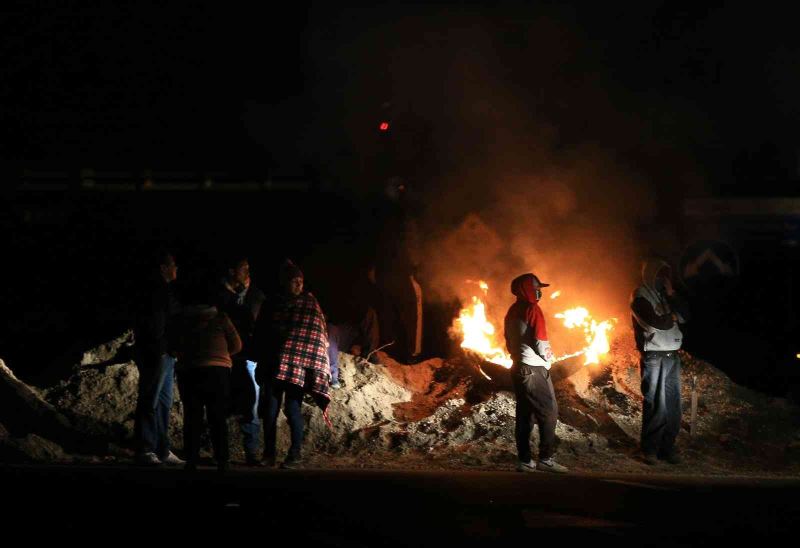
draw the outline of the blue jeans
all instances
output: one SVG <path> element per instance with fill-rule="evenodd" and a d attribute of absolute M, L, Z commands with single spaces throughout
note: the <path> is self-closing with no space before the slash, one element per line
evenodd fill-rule
<path fill-rule="evenodd" d="M 268 459 L 274 459 L 276 455 L 276 441 L 277 421 L 281 405 L 285 396 L 284 413 L 290 426 L 291 438 L 291 444 L 288 456 L 291 460 L 300 458 L 303 438 L 304 421 L 301 412 L 303 393 L 302 387 L 283 381 L 272 379 L 264 388 L 265 402 L 264 439 L 265 447 L 264 456 Z"/>
<path fill-rule="evenodd" d="M 258 451 L 260 442 L 261 420 L 260 422 L 258 411 L 260 392 L 260 387 L 256 381 L 255 374 L 257 363 L 246 359 L 245 363 L 248 386 L 237 397 L 246 400 L 242 404 L 243 408 L 246 404 L 245 412 L 240 420 L 240 425 L 245 453 L 249 456 L 255 457 Z"/>
<path fill-rule="evenodd" d="M 169 421 L 173 400 L 173 393 L 175 358 L 166 353 L 155 360 L 137 360 L 137 367 L 139 371 L 138 396 L 137 407 L 135 417 L 135 435 L 137 450 L 140 454 L 150 452 L 154 453 L 160 458 L 166 458 L 170 451 L 169 428 Z"/>
<path fill-rule="evenodd" d="M 350 348 L 357 340 L 360 334 L 359 329 L 355 326 L 348 324 L 328 324 L 328 334 L 329 344 L 328 351 L 331 373 L 331 382 L 338 382 L 338 362 L 340 349 L 346 352 L 350 351 Z"/>
<path fill-rule="evenodd" d="M 670 352 L 645 352 L 642 357 L 641 366 L 643 405 L 643 414 L 641 438 L 641 447 L 644 454 L 666 456 L 673 452 L 676 439 L 680 429 L 681 417 L 680 360 L 677 351 Z"/>

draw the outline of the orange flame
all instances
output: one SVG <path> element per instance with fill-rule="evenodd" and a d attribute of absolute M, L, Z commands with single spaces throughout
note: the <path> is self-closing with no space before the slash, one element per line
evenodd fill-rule
<path fill-rule="evenodd" d="M 565 326 L 570 329 L 578 327 L 582 328 L 588 345 L 579 352 L 585 354 L 585 360 L 584 365 L 597 364 L 600 362 L 600 358 L 609 352 L 610 346 L 607 333 L 613 328 L 614 319 L 598 322 L 592 318 L 588 310 L 582 307 L 577 307 L 555 314 L 556 318 L 562 319 Z"/>
<path fill-rule="evenodd" d="M 485 304 L 479 297 L 473 296 L 471 305 L 465 306 L 460 312 L 459 316 L 454 323 L 453 329 L 462 339 L 460 347 L 476 353 L 488 361 L 510 369 L 513 362 L 511 358 L 498 341 L 496 331 L 493 325 L 487 318 Z M 488 290 L 488 283 L 479 280 L 478 284 L 485 294 Z"/>
<path fill-rule="evenodd" d="M 472 296 L 470 304 L 463 307 L 451 328 L 451 336 L 462 339 L 460 347 L 477 354 L 488 361 L 510 369 L 513 361 L 505 350 L 501 335 L 498 335 L 493 324 L 488 320 L 484 301 L 479 296 Z M 601 358 L 609 352 L 610 348 L 608 333 L 613 327 L 615 319 L 607 320 L 597 323 L 585 307 L 577 307 L 555 314 L 556 318 L 562 319 L 564 324 L 568 329 L 581 328 L 584 333 L 587 346 L 577 352 L 557 357 L 553 363 L 582 354 L 586 356 L 584 365 L 599 363 Z M 483 281 L 474 282 L 468 279 L 468 283 L 476 283 L 484 293 L 488 294 L 488 284 Z M 556 296 L 561 292 L 556 292 Z"/>

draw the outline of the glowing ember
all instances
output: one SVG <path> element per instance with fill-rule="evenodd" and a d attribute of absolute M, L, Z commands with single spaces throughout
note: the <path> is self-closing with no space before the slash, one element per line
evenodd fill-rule
<path fill-rule="evenodd" d="M 599 323 L 593 319 L 587 309 L 582 307 L 578 307 L 555 314 L 555 317 L 563 320 L 565 326 L 570 329 L 578 327 L 583 329 L 588 346 L 578 352 L 585 355 L 585 360 L 584 365 L 595 364 L 599 363 L 600 357 L 608 353 L 610 349 L 607 333 L 613 328 L 613 324 L 616 320 L 606 320 Z"/>
<path fill-rule="evenodd" d="M 561 291 L 559 290 L 554 292 L 553 292 L 550 297 L 551 299 L 555 299 L 559 297 L 561 295 Z"/>

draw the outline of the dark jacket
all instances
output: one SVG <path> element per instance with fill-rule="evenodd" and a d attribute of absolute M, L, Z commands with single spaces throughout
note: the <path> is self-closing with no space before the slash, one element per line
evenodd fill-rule
<path fill-rule="evenodd" d="M 230 368 L 232 364 L 231 356 L 236 354 L 242 349 L 242 343 L 235 327 L 226 314 L 211 306 L 200 305 L 185 308 L 179 319 L 175 321 L 173 330 L 174 348 L 179 357 L 179 367 L 185 368 L 213 366 Z"/>
<path fill-rule="evenodd" d="M 216 306 L 230 318 L 241 338 L 243 346 L 242 350 L 236 357 L 240 359 L 253 359 L 252 352 L 252 337 L 257 319 L 266 298 L 264 293 L 252 284 L 248 289 L 238 293 L 228 288 L 223 281 L 216 295 Z"/>
<path fill-rule="evenodd" d="M 168 333 L 171 323 L 176 315 L 180 313 L 180 305 L 172 290 L 171 284 L 166 283 L 160 276 L 148 281 L 140 291 L 137 300 L 134 327 L 134 332 L 139 365 L 155 364 L 160 357 L 169 350 Z"/>
<path fill-rule="evenodd" d="M 681 348 L 683 336 L 680 325 L 686 323 L 690 318 L 688 304 L 676 293 L 670 297 L 656 285 L 655 281 L 659 270 L 668 266 L 664 261 L 656 260 L 650 260 L 643 265 L 642 272 L 643 284 L 633 291 L 631 298 L 632 323 L 637 347 L 641 352 L 650 351 L 673 351 Z"/>

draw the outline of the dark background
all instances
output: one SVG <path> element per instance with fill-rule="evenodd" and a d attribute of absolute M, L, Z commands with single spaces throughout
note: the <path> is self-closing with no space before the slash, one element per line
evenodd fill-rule
<path fill-rule="evenodd" d="M 609 7 L 603 3 L 378 3 L 366 9 L 301 1 L 254 13 L 200 2 L 187 9 L 142 3 L 130 7 L 90 6 L 77 2 L 6 3 L 1 7 L 0 154 L 2 165 L 3 325 L 0 348 L 13 367 L 35 371 L 70 347 L 112 334 L 124 323 L 125 295 L 148 248 L 163 242 L 175 248 L 182 273 L 208 273 L 222 254 L 237 246 L 252 256 L 256 282 L 268 286 L 276 261 L 289 254 L 307 270 L 308 283 L 325 305 L 374 252 L 374 234 L 380 226 L 381 192 L 388 177 L 402 175 L 424 191 L 433 190 L 451 166 L 437 146 L 456 133 L 476 151 L 486 137 L 484 130 L 436 112 L 438 103 L 449 98 L 432 73 L 397 68 L 392 52 L 399 46 L 439 40 L 445 49 L 461 26 L 480 25 L 502 66 L 492 67 L 543 121 L 558 128 L 553 149 L 567 150 L 581 142 L 597 142 L 616 150 L 618 160 L 643 177 L 657 198 L 653 215 L 634 236 L 648 246 L 648 235 L 663 229 L 675 231 L 682 246 L 699 238 L 698 224 L 710 225 L 738 251 L 741 267 L 738 277 L 708 283 L 689 292 L 697 321 L 688 331 L 687 348 L 714 362 L 740 382 L 782 395 L 796 386 L 799 345 L 794 314 L 797 217 L 788 212 L 696 220 L 686 216 L 685 201 L 697 198 L 798 197 L 800 78 L 797 35 L 790 9 L 773 4 L 727 3 L 709 7 L 655 1 Z M 300 182 L 293 190 L 246 192 L 108 192 L 82 187 L 82 167 L 124 172 L 139 185 L 152 173 L 188 173 L 186 180 L 203 181 L 210 172 L 222 172 L 215 185 L 284 176 Z M 547 72 L 529 70 L 529 27 L 542 20 L 551 22 L 554 63 Z M 587 95 L 603 96 L 609 112 L 600 112 L 581 100 Z M 67 184 L 66 191 L 31 190 L 44 180 Z M 634 132 L 615 123 L 621 113 L 642 123 Z M 688 166 L 696 178 L 675 177 L 675 163 Z M 393 122 L 388 135 L 376 130 L 383 119 Z"/>

